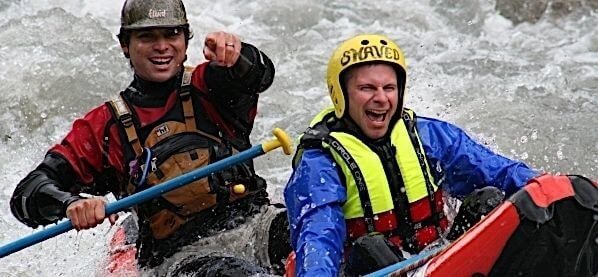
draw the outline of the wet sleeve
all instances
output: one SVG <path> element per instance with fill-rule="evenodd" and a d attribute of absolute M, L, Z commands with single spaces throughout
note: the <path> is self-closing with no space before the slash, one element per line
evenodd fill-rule
<path fill-rule="evenodd" d="M 247 43 L 242 43 L 241 53 L 236 63 L 230 68 L 219 66 L 212 62 L 205 70 L 205 83 L 208 90 L 214 97 L 232 100 L 243 95 L 253 95 L 264 91 L 269 88 L 273 81 L 275 72 L 273 63 L 267 55 L 252 45 Z"/>
<path fill-rule="evenodd" d="M 95 180 L 94 176 L 100 174 L 104 168 L 102 147 L 105 125 L 110 115 L 108 111 L 101 107 L 90 112 L 83 118 L 75 121 L 71 130 L 61 142 L 49 150 L 44 160 L 38 166 L 17 184 L 10 203 L 12 213 L 20 221 L 31 227 L 53 223 L 65 217 L 66 206 L 75 201 L 81 199 L 78 195 L 82 185 L 93 185 Z"/>
<path fill-rule="evenodd" d="M 343 249 L 346 236 L 346 228 L 341 204 L 346 201 L 346 189 L 342 184 L 336 168 L 329 155 L 318 149 L 308 149 L 303 154 L 301 161 L 293 173 L 284 191 L 285 202 L 287 206 L 291 232 L 291 243 L 296 254 L 296 276 L 338 276 L 343 253 Z"/>
<path fill-rule="evenodd" d="M 70 166 L 66 160 L 60 156 L 49 153 L 38 167 L 21 180 L 15 189 L 10 201 L 11 211 L 16 218 L 28 226 L 35 228 L 39 225 L 45 225 L 56 222 L 65 216 L 66 207 L 75 201 L 82 199 L 78 194 L 77 188 L 74 186 L 73 173 Z"/>
<path fill-rule="evenodd" d="M 492 186 L 502 189 L 508 196 L 519 190 L 532 178 L 540 174 L 539 172 L 528 167 L 525 163 L 507 158 L 494 152 L 485 146 L 479 143 L 466 134 L 463 130 L 450 123 L 435 119 L 418 116 L 416 126 L 422 140 L 423 147 L 437 181 L 440 180 L 444 190 L 455 196 L 467 195 L 475 189 L 487 186 Z"/>
<path fill-rule="evenodd" d="M 71 129 L 60 143 L 51 148 L 48 152 L 56 154 L 61 156 L 68 161 L 75 175 L 75 180 L 83 184 L 92 184 L 96 174 L 104 169 L 104 137 L 106 134 L 106 128 L 109 121 L 112 117 L 111 113 L 106 105 L 102 105 L 87 113 L 85 116 L 74 121 Z M 118 152 L 119 156 L 122 160 L 122 151 L 120 147 L 110 146 L 111 156 Z M 116 137 L 115 132 L 111 132 L 109 140 L 114 141 Z"/>
<path fill-rule="evenodd" d="M 221 125 L 225 126 L 225 132 L 232 137 L 247 137 L 252 129 L 257 110 L 259 94 L 269 88 L 273 81 L 275 72 L 273 62 L 261 51 L 248 43 L 242 43 L 241 55 L 233 67 L 229 68 L 219 66 L 213 63 L 205 63 L 198 66 L 193 75 L 192 81 L 207 101 L 203 104 L 209 111 L 216 122 L 222 120 Z M 219 114 L 214 117 L 214 113 Z"/>

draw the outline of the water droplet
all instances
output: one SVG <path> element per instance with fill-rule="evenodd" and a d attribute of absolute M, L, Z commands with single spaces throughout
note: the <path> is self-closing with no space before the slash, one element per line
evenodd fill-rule
<path fill-rule="evenodd" d="M 530 137 L 532 140 L 536 140 L 537 139 L 537 135 L 538 131 L 534 129 L 532 132 L 532 135 L 531 133 Z"/>
<path fill-rule="evenodd" d="M 437 161 L 436 166 L 436 171 L 440 173 L 442 173 L 442 167 L 439 161 L 438 163 Z"/>
<path fill-rule="evenodd" d="M 527 143 L 528 139 L 528 137 L 526 136 L 522 136 L 520 139 L 520 141 L 522 144 Z"/>

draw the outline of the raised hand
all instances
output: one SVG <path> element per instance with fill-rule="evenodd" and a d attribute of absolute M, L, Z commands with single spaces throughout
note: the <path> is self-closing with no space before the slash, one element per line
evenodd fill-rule
<path fill-rule="evenodd" d="M 206 59 L 215 62 L 218 66 L 232 67 L 236 62 L 240 55 L 241 47 L 241 42 L 238 36 L 230 33 L 219 31 L 221 32 L 214 32 L 207 35 L 205 39 L 203 52 Z"/>

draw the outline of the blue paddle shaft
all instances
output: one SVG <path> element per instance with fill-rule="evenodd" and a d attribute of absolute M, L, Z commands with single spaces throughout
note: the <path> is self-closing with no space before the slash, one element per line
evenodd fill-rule
<path fill-rule="evenodd" d="M 430 249 L 426 251 L 420 253 L 395 264 L 386 267 L 374 272 L 368 274 L 363 277 L 381 277 L 388 276 L 396 271 L 401 270 L 418 263 L 422 261 L 427 261 L 435 256 L 447 246 L 445 245 Z"/>
<path fill-rule="evenodd" d="M 169 180 L 159 185 L 153 186 L 147 189 L 109 204 L 106 207 L 106 215 L 114 214 L 127 209 L 144 202 L 160 196 L 165 193 L 181 187 L 196 180 L 203 178 L 211 174 L 222 170 L 239 163 L 252 159 L 265 153 L 263 149 L 262 145 L 257 145 L 232 156 L 213 163 L 201 168 L 196 169 L 192 171 Z M 28 247 L 63 233 L 70 231 L 73 227 L 71 221 L 67 219 L 55 225 L 12 242 L 0 247 L 0 258 L 4 257 Z"/>

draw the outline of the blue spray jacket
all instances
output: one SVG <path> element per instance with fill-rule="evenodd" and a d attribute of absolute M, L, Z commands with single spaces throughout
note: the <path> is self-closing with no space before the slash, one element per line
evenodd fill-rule
<path fill-rule="evenodd" d="M 346 190 L 332 158 L 326 151 L 318 149 L 306 149 L 303 154 L 285 189 L 284 194 L 291 230 L 291 242 L 296 254 L 296 276 L 337 276 L 342 259 L 346 230 L 342 207 L 347 197 Z M 463 196 L 480 187 L 493 186 L 502 189 L 508 197 L 526 184 L 528 180 L 540 174 L 521 162 L 511 160 L 495 153 L 472 139 L 461 129 L 447 122 L 435 119 L 417 116 L 416 127 L 435 179 L 439 180 L 443 190 L 454 196 Z"/>

